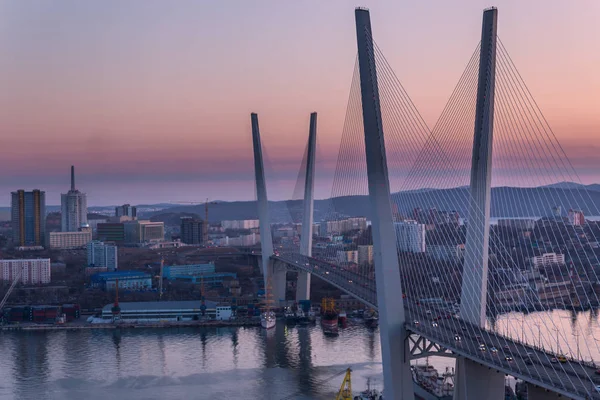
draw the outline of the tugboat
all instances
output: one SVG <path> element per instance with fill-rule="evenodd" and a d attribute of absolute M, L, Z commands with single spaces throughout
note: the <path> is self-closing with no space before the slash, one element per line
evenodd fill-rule
<path fill-rule="evenodd" d="M 308 320 L 305 312 L 300 308 L 298 308 L 295 314 L 296 321 L 301 325 L 306 325 L 308 324 Z"/>
<path fill-rule="evenodd" d="M 365 313 L 365 322 L 366 326 L 373 329 L 377 327 L 378 325 L 378 314 L 376 311 L 372 310 L 368 313 Z"/>
<path fill-rule="evenodd" d="M 332 335 L 338 335 L 338 314 L 335 308 L 335 303 L 334 299 L 330 298 L 325 298 L 322 300 L 321 311 L 321 325 L 325 334 Z"/>
<path fill-rule="evenodd" d="M 291 325 L 295 324 L 297 322 L 296 320 L 296 316 L 292 310 L 288 307 L 286 307 L 284 311 L 284 316 L 286 324 Z"/>
<path fill-rule="evenodd" d="M 260 314 L 261 322 L 261 326 L 266 329 L 270 329 L 275 327 L 276 322 L 276 318 L 275 314 L 271 309 L 272 303 L 273 303 L 271 283 L 270 285 L 270 281 L 268 281 L 265 293 L 265 298 L 266 306 L 264 311 Z"/>
<path fill-rule="evenodd" d="M 383 400 L 383 392 L 371 387 L 371 380 L 369 377 L 367 380 L 367 389 L 359 393 L 359 395 L 354 397 L 354 400 Z"/>
<path fill-rule="evenodd" d="M 315 324 L 316 322 L 316 316 L 315 312 L 311 307 L 307 313 L 307 319 L 310 325 L 311 324 Z"/>

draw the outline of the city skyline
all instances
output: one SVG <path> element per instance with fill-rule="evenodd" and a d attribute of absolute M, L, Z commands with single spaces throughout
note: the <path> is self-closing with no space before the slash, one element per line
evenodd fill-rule
<path fill-rule="evenodd" d="M 67 184 L 64 171 L 72 164 L 77 165 L 81 190 L 89 195 L 90 205 L 157 203 L 170 201 L 249 200 L 254 199 L 249 113 L 258 112 L 265 149 L 272 165 L 266 169 L 270 200 L 291 198 L 308 131 L 309 113 L 317 110 L 319 121 L 316 198 L 329 197 L 356 52 L 351 17 L 354 5 L 341 2 L 289 4 L 232 2 L 208 8 L 188 1 L 169 6 L 157 2 L 105 3 L 101 6 L 68 2 L 50 7 L 13 2 L 0 5 L 0 51 L 11 56 L 0 61 L 0 77 L 5 88 L 0 96 L 0 126 L 6 151 L 0 166 L 11 173 L 0 178 L 0 205 L 8 206 L 11 190 L 38 188 L 47 192 L 47 204 L 59 204 L 59 196 Z M 499 34 L 585 184 L 600 181 L 596 146 L 588 144 L 600 126 L 600 117 L 595 114 L 600 79 L 595 73 L 600 63 L 599 55 L 591 51 L 600 32 L 592 19 L 600 5 L 591 1 L 574 6 L 563 2 L 533 2 L 517 5 L 498 0 L 502 23 Z M 432 3 L 403 5 L 392 2 L 363 2 L 372 9 L 377 41 L 427 123 L 433 126 L 476 45 L 480 31 L 480 12 L 490 4 L 476 0 L 454 5 Z"/>

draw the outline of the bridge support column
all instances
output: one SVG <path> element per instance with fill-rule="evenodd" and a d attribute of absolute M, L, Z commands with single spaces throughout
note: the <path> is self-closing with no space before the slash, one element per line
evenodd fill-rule
<path fill-rule="evenodd" d="M 481 327 L 485 327 L 487 297 L 489 229 L 491 186 L 493 131 L 496 53 L 497 9 L 492 8 L 484 11 L 483 15 L 482 34 L 480 53 L 479 76 L 476 104 L 475 125 L 471 168 L 469 210 L 467 226 L 465 249 L 465 258 L 463 266 L 460 313 L 461 318 Z"/>
<path fill-rule="evenodd" d="M 271 281 L 273 297 L 275 307 L 281 307 L 281 302 L 286 300 L 286 292 L 287 282 L 286 278 L 287 274 L 287 270 L 286 266 L 279 262 L 271 261 L 270 265 L 269 265 Z"/>
<path fill-rule="evenodd" d="M 563 399 L 565 398 L 558 394 L 528 383 L 527 386 L 527 400 L 548 400 Z"/>
<path fill-rule="evenodd" d="M 380 320 L 380 338 L 383 367 L 385 400 L 403 400 L 414 399 L 413 382 L 410 367 L 408 344 L 408 336 L 405 326 L 405 312 L 403 302 L 401 282 L 391 207 L 387 164 L 373 41 L 369 11 L 358 7 L 355 12 L 364 133 L 370 206 L 370 212 L 373 240 L 373 254 L 377 292 L 377 302 Z"/>
<path fill-rule="evenodd" d="M 314 174 L 315 166 L 316 146 L 317 112 L 312 112 L 310 118 L 309 135 L 307 149 L 307 157 L 305 177 L 305 185 L 303 207 L 302 233 L 300 247 L 300 254 L 306 256 L 310 257 L 312 253 L 313 220 Z M 296 301 L 305 300 L 310 300 L 310 287 L 311 277 L 310 273 L 299 271 L 298 276 L 296 294 Z"/>
<path fill-rule="evenodd" d="M 504 381 L 504 374 L 463 357 L 458 357 L 456 363 L 455 385 L 454 396 L 454 400 L 503 400 L 505 396 Z"/>
<path fill-rule="evenodd" d="M 251 119 L 254 159 L 255 175 L 260 234 L 262 259 L 261 266 L 261 271 L 263 275 L 266 287 L 270 278 L 270 258 L 273 254 L 273 244 L 271 231 L 268 204 L 263 161 L 261 140 L 257 114 L 252 112 Z"/>

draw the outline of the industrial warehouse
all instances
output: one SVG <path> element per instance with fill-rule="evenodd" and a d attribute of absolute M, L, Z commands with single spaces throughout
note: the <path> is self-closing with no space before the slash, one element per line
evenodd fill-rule
<path fill-rule="evenodd" d="M 157 301 L 153 302 L 120 302 L 120 319 L 125 320 L 140 322 L 177 321 L 185 321 L 198 320 L 202 314 L 201 301 Z M 212 319 L 223 320 L 228 320 L 231 316 L 232 312 L 230 306 L 217 306 L 217 302 L 205 301 L 205 316 Z M 105 323 L 113 321 L 113 304 L 108 304 L 102 308 L 101 318 L 97 318 L 92 321 L 94 323 Z"/>

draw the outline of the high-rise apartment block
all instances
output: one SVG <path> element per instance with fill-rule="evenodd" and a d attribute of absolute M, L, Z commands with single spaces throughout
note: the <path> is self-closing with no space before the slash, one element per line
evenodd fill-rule
<path fill-rule="evenodd" d="M 182 217 L 181 222 L 180 231 L 181 241 L 186 244 L 203 244 L 204 221 L 191 217 Z"/>
<path fill-rule="evenodd" d="M 45 192 L 36 189 L 28 192 L 20 190 L 11 193 L 11 215 L 14 241 L 17 246 L 45 246 L 46 217 L 45 202 Z"/>
<path fill-rule="evenodd" d="M 570 224 L 576 226 L 581 226 L 585 224 L 585 219 L 583 211 L 570 209 L 568 213 L 568 219 Z"/>
<path fill-rule="evenodd" d="M 100 241 L 90 241 L 87 246 L 87 262 L 89 267 L 105 268 L 109 271 L 114 271 L 118 269 L 118 250 L 117 246 L 104 243 Z"/>
<path fill-rule="evenodd" d="M 426 249 L 425 244 L 426 227 L 424 224 L 420 224 L 416 221 L 410 220 L 406 220 L 406 221 L 394 223 L 396 235 L 397 247 L 400 252 L 405 252 L 418 253 L 425 252 Z"/>
<path fill-rule="evenodd" d="M 0 276 L 2 280 L 12 282 L 20 274 L 19 282 L 30 285 L 39 284 L 48 284 L 51 280 L 51 265 L 49 257 L 48 259 L 26 259 L 0 260 Z"/>
<path fill-rule="evenodd" d="M 137 208 L 134 206 L 129 205 L 131 204 L 124 204 L 124 205 L 116 207 L 115 210 L 115 216 L 118 217 L 129 217 L 132 219 L 136 219 L 137 217 Z"/>
<path fill-rule="evenodd" d="M 77 232 L 80 227 L 87 222 L 87 199 L 86 194 L 75 189 L 75 177 L 74 166 L 71 166 L 71 189 L 65 194 L 61 194 L 61 230 L 64 232 Z"/>

